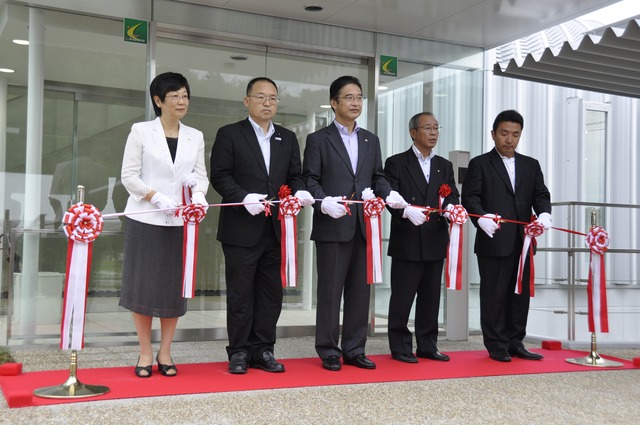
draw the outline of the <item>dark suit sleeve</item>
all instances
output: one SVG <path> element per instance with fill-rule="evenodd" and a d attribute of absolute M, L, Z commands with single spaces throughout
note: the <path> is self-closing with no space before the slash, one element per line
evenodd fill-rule
<path fill-rule="evenodd" d="M 476 157 L 470 161 L 464 181 L 462 189 L 462 204 L 469 214 L 473 214 L 481 216 L 487 213 L 482 208 L 482 195 L 483 177 L 481 168 L 479 163 L 479 159 Z M 474 225 L 477 227 L 477 217 L 470 217 Z"/>
<path fill-rule="evenodd" d="M 445 171 L 444 180 L 451 190 L 451 193 L 444 199 L 443 203 L 443 207 L 445 207 L 449 204 L 455 205 L 460 203 L 460 196 L 456 184 L 454 175 L 453 166 L 451 162 L 445 159 L 443 159 L 445 166 L 443 167 Z"/>
<path fill-rule="evenodd" d="M 229 127 L 222 127 L 218 132 L 212 148 L 210 162 L 211 177 L 210 178 L 212 186 L 222 197 L 225 203 L 236 203 L 241 202 L 249 192 L 241 187 L 236 181 L 234 177 L 234 153 L 233 138 L 229 131 Z"/>
<path fill-rule="evenodd" d="M 291 152 L 287 179 L 287 183 L 293 195 L 299 190 L 305 190 L 306 186 L 302 177 L 301 170 L 300 150 L 298 141 L 295 133 L 291 132 Z"/>
<path fill-rule="evenodd" d="M 322 169 L 322 158 L 319 146 L 317 135 L 314 133 L 307 136 L 303 162 L 303 177 L 305 181 L 307 189 L 315 199 L 323 199 L 327 196 L 323 190 L 321 183 Z M 320 208 L 320 202 L 316 202 L 313 206 L 318 209 Z"/>
<path fill-rule="evenodd" d="M 377 143 L 376 143 L 373 173 L 372 178 L 372 189 L 376 195 L 384 200 L 389 194 L 392 189 L 383 169 L 380 142 L 378 137 L 374 136 Z M 358 194 L 359 197 L 362 194 Z"/>
<path fill-rule="evenodd" d="M 401 174 L 400 167 L 401 167 L 398 160 L 399 156 L 395 155 L 388 158 L 385 163 L 384 170 L 385 175 L 389 181 L 390 189 L 396 191 L 402 195 L 400 187 L 400 178 Z M 387 205 L 387 209 L 395 219 L 402 220 L 402 216 L 404 211 L 403 209 L 393 209 L 388 206 Z"/>
<path fill-rule="evenodd" d="M 537 216 L 544 212 L 551 213 L 551 208 L 550 193 L 544 182 L 544 178 L 539 162 L 535 159 L 535 182 L 533 200 L 532 206 Z"/>

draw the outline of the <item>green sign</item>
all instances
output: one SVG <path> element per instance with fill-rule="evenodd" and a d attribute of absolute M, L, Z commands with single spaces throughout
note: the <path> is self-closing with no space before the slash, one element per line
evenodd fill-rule
<path fill-rule="evenodd" d="M 398 62 L 397 57 L 388 56 L 380 55 L 380 73 L 381 75 L 397 77 L 397 72 Z"/>
<path fill-rule="evenodd" d="M 148 36 L 148 22 L 129 18 L 124 18 L 124 41 L 130 42 L 141 43 L 146 44 Z"/>

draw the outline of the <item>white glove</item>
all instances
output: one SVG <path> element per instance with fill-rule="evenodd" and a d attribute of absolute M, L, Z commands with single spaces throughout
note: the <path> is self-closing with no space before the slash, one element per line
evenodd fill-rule
<path fill-rule="evenodd" d="M 248 193 L 250 194 L 246 195 L 242 202 L 249 213 L 254 216 L 261 213 L 265 211 L 265 205 L 261 201 L 265 199 L 268 196 L 265 194 Z"/>
<path fill-rule="evenodd" d="M 294 197 L 298 198 L 302 207 L 309 206 L 315 203 L 315 199 L 313 197 L 308 191 L 304 190 L 298 190 L 294 195 Z"/>
<path fill-rule="evenodd" d="M 495 232 L 499 227 L 498 224 L 493 220 L 496 218 L 502 218 L 498 215 L 492 214 L 486 214 L 478 219 L 478 226 L 492 239 Z"/>
<path fill-rule="evenodd" d="M 454 207 L 454 205 L 453 204 L 449 204 L 444 208 L 446 212 L 443 213 L 443 217 L 444 217 L 448 220 L 450 220 L 450 212 Z"/>
<path fill-rule="evenodd" d="M 342 217 L 348 213 L 344 205 L 344 204 L 337 202 L 343 199 L 340 197 L 334 197 L 328 196 L 323 199 L 321 206 L 321 212 L 330 216 L 335 219 Z"/>
<path fill-rule="evenodd" d="M 545 230 L 549 230 L 552 226 L 552 218 L 550 214 L 545 212 L 544 212 L 540 214 L 536 220 L 538 223 L 542 224 Z"/>
<path fill-rule="evenodd" d="M 208 209 L 208 203 L 203 192 L 198 191 L 193 193 L 192 194 L 191 199 L 193 204 L 199 204 L 205 207 L 205 213 Z"/>
<path fill-rule="evenodd" d="M 163 213 L 170 215 L 174 213 L 178 206 L 178 203 L 177 203 L 165 195 L 160 192 L 156 192 L 151 199 L 151 203 L 161 210 L 167 210 Z"/>
<path fill-rule="evenodd" d="M 392 190 L 389 194 L 385 200 L 385 201 L 391 208 L 396 209 L 401 209 L 405 208 L 409 205 L 408 204 L 401 195 L 397 192 Z"/>
<path fill-rule="evenodd" d="M 404 210 L 402 217 L 410 220 L 415 226 L 419 226 L 423 224 L 426 220 L 426 216 L 423 210 L 413 206 L 407 206 Z"/>

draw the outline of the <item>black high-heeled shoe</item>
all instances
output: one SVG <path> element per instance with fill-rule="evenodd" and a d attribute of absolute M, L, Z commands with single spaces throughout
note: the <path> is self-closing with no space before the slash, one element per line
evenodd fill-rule
<path fill-rule="evenodd" d="M 152 373 L 152 365 L 144 366 L 139 366 L 139 362 L 140 358 L 139 356 L 138 358 L 134 372 L 136 376 L 140 378 L 147 378 L 151 377 Z M 142 374 L 142 372 L 146 372 L 146 374 Z"/>
<path fill-rule="evenodd" d="M 172 377 L 176 376 L 178 372 L 177 368 L 175 364 L 168 365 L 160 363 L 158 356 L 156 356 L 156 360 L 158 365 L 158 370 L 161 375 L 165 376 Z M 175 371 L 175 372 L 171 374 L 169 372 L 171 371 Z"/>

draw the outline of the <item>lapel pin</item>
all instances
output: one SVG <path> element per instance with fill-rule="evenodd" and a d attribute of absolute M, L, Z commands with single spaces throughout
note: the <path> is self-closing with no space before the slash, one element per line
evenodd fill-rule
<path fill-rule="evenodd" d="M 275 140 L 280 141 L 282 140 L 281 137 L 276 136 L 275 139 Z"/>

